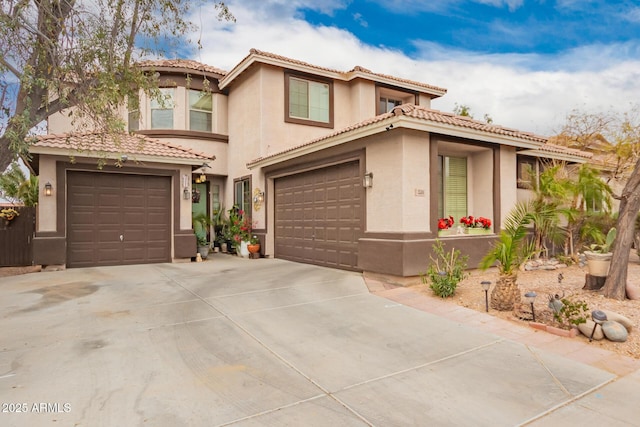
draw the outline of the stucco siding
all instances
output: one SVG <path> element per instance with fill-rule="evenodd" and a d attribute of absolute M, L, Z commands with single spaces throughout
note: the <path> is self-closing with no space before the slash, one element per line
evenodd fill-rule
<path fill-rule="evenodd" d="M 55 159 L 44 155 L 39 162 L 39 180 L 40 196 L 38 202 L 36 219 L 37 217 L 36 231 L 49 232 L 53 232 L 57 231 L 57 208 L 56 203 L 57 197 L 55 197 L 58 191 L 65 191 L 64 188 L 60 189 L 56 177 L 56 163 Z M 44 197 L 44 185 L 48 182 L 52 184 L 53 192 L 52 196 L 48 197 Z"/>
<path fill-rule="evenodd" d="M 516 156 L 516 151 L 515 147 L 501 146 L 500 169 L 500 187 L 499 192 L 501 199 L 501 212 L 499 213 L 502 225 L 509 213 L 518 201 L 518 191 L 516 183 L 516 169 L 517 165 Z"/>

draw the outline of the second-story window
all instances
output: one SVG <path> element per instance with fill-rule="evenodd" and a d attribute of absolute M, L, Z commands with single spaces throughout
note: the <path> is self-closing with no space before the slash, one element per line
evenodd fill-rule
<path fill-rule="evenodd" d="M 212 94 L 210 93 L 194 90 L 189 90 L 189 129 L 195 131 L 200 131 L 211 132 L 212 128 Z"/>
<path fill-rule="evenodd" d="M 392 111 L 394 107 L 401 105 L 402 101 L 398 99 L 387 98 L 385 97 L 380 97 L 379 102 L 379 114 L 380 114 Z"/>
<path fill-rule="evenodd" d="M 160 88 L 161 99 L 151 99 L 151 129 L 173 129 L 174 125 L 173 121 L 174 119 L 174 88 Z"/>
<path fill-rule="evenodd" d="M 292 123 L 307 124 L 326 127 L 333 127 L 332 96 L 332 85 L 329 81 L 315 80 L 311 78 L 286 74 L 286 115 L 285 120 Z"/>

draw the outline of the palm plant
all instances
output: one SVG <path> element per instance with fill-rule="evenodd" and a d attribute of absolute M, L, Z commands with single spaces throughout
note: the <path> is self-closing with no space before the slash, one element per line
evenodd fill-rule
<path fill-rule="evenodd" d="M 38 177 L 32 174 L 28 179 L 18 164 L 14 162 L 7 170 L 4 174 L 0 175 L 0 196 L 14 203 L 20 202 L 27 206 L 35 206 L 38 201 Z"/>
<path fill-rule="evenodd" d="M 560 226 L 561 217 L 572 218 L 573 214 L 572 210 L 566 207 L 570 194 L 571 180 L 565 176 L 564 164 L 553 164 L 547 166 L 539 175 L 538 179 L 534 181 L 532 189 L 534 194 L 533 202 L 531 212 L 531 221 L 534 226 L 534 241 L 537 254 L 547 253 L 546 241 L 550 240 L 556 243 L 561 243 L 564 239 L 564 234 Z"/>
<path fill-rule="evenodd" d="M 534 201 L 518 202 L 505 220 L 504 227 L 499 236 L 499 240 L 495 242 L 493 246 L 480 263 L 480 268 L 484 270 L 498 263 L 499 278 L 491 294 L 491 307 L 500 311 L 513 310 L 514 306 L 520 303 L 521 298 L 517 282 L 517 274 L 519 267 L 536 253 L 535 242 L 527 238 L 530 230 L 529 226 L 533 220 Z"/>

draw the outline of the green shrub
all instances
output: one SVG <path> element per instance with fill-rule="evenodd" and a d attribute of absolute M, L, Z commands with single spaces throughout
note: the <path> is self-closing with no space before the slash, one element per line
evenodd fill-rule
<path fill-rule="evenodd" d="M 564 298 L 562 300 L 563 306 L 558 312 L 554 312 L 554 318 L 559 322 L 565 325 L 569 326 L 573 325 L 578 326 L 579 324 L 586 323 L 586 321 L 590 315 L 588 305 L 583 301 L 574 301 Z"/>
<path fill-rule="evenodd" d="M 421 274 L 422 282 L 429 285 L 434 294 L 442 298 L 446 298 L 454 295 L 458 283 L 465 278 L 465 272 L 467 265 L 468 256 L 461 256 L 460 251 L 453 249 L 449 252 L 445 253 L 444 246 L 440 240 L 436 240 L 432 250 L 437 257 L 430 256 L 431 264 L 426 273 Z"/>

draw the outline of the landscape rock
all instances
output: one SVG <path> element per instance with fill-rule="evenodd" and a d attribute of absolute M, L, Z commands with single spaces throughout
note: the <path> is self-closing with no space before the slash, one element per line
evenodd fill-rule
<path fill-rule="evenodd" d="M 602 325 L 602 330 L 607 339 L 614 342 L 626 342 L 628 335 L 627 329 L 620 323 L 610 320 L 606 320 Z"/>
<path fill-rule="evenodd" d="M 618 313 L 608 310 L 600 310 L 603 312 L 607 315 L 607 320 L 609 320 L 617 322 L 623 325 L 629 333 L 632 331 L 633 325 L 632 321 L 628 318 Z"/>
<path fill-rule="evenodd" d="M 627 283 L 626 290 L 626 296 L 631 300 L 640 300 L 640 287 L 628 284 Z"/>
<path fill-rule="evenodd" d="M 581 323 L 583 324 L 578 325 L 578 328 L 581 333 L 587 337 L 590 337 L 594 327 L 595 323 L 591 320 L 587 320 L 586 323 Z M 601 325 L 598 325 L 593 336 L 593 340 L 600 340 L 604 339 L 604 334 Z"/>

